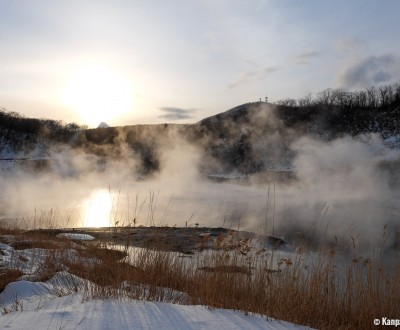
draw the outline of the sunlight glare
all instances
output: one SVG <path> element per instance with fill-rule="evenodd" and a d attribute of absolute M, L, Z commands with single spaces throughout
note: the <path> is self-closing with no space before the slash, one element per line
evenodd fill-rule
<path fill-rule="evenodd" d="M 70 75 L 62 96 L 63 103 L 77 113 L 79 117 L 83 122 L 91 127 L 97 127 L 100 122 L 107 122 L 130 111 L 132 108 L 133 91 L 130 82 L 121 74 L 116 71 L 106 67 L 95 65 L 90 65 L 79 68 Z"/>
<path fill-rule="evenodd" d="M 112 199 L 108 191 L 104 189 L 98 190 L 91 194 L 90 198 L 84 202 L 84 227 L 106 227 L 110 226 L 110 220 L 112 209 Z"/>

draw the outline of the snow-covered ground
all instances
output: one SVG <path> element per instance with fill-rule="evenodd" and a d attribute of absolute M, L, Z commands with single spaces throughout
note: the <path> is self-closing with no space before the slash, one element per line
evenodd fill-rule
<path fill-rule="evenodd" d="M 71 274 L 66 270 L 58 272 L 49 280 L 45 282 L 35 282 L 46 258 L 51 254 L 57 258 L 57 252 L 48 249 L 28 248 L 21 250 L 14 249 L 12 245 L 16 243 L 16 237 L 12 235 L 1 235 L 0 240 L 0 268 L 5 269 L 17 269 L 25 273 L 15 282 L 9 283 L 0 295 L 0 329 L 157 329 L 292 329 L 310 329 L 284 321 L 274 320 L 265 316 L 231 310 L 217 309 L 202 305 L 194 305 L 189 296 L 185 293 L 167 288 L 123 282 L 118 290 L 117 298 L 113 299 L 113 295 L 106 296 L 95 294 L 101 291 L 100 287 L 89 281 Z M 162 291 L 162 301 L 146 301 L 146 291 Z M 93 239 L 90 235 L 74 234 L 63 236 L 70 239 Z M 64 250 L 69 258 L 76 258 L 77 254 L 74 248 Z M 25 239 L 18 242 L 29 245 L 32 241 Z M 140 300 L 132 299 L 132 292 L 140 292 L 136 297 Z"/>
<path fill-rule="evenodd" d="M 73 240 L 88 241 L 90 241 L 96 239 L 92 236 L 87 234 L 71 233 L 60 233 L 62 234 L 58 234 L 57 237 L 65 238 Z"/>
<path fill-rule="evenodd" d="M 66 273 L 59 273 L 47 283 L 22 281 L 10 283 L 0 295 L 0 301 L 2 305 L 0 320 L 0 328 L 21 329 L 118 329 L 185 329 L 230 329 L 310 329 L 305 327 L 286 322 L 266 318 L 259 315 L 246 315 L 242 312 L 220 309 L 212 309 L 205 306 L 181 305 L 160 302 L 138 301 L 118 301 L 109 299 L 103 300 L 98 299 L 86 300 L 84 294 L 77 292 L 72 292 L 64 295 L 56 293 L 62 292 L 58 283 L 62 283 Z"/>

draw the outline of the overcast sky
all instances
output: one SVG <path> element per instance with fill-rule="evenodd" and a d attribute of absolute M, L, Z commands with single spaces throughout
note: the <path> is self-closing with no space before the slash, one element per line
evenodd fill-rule
<path fill-rule="evenodd" d="M 394 0 L 270 0 L 167 0 L 109 0 L 67 0 L 0 0 L 0 107 L 31 117 L 44 117 L 94 126 L 102 120 L 111 125 L 169 122 L 185 123 L 193 122 L 244 103 L 259 100 L 267 95 L 272 102 L 288 97 L 296 98 L 328 88 L 362 89 L 366 87 L 400 81 L 400 1 Z M 106 110 L 92 110 L 104 106 Z"/>

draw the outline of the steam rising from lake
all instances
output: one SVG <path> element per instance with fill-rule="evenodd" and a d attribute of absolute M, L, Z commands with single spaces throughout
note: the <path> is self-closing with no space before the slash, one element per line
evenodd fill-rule
<path fill-rule="evenodd" d="M 257 174 L 244 180 L 217 182 L 212 181 L 199 172 L 199 163 L 205 159 L 202 151 L 180 140 L 163 148 L 161 156 L 161 172 L 149 179 L 140 178 L 135 174 L 136 158 L 128 151 L 117 159 L 108 160 L 106 165 L 99 164 L 97 157 L 72 149 L 66 148 L 52 152 L 51 171 L 36 173 L 19 168 L 3 169 L 1 173 L 1 191 L 0 216 L 10 222 L 20 221 L 23 227 L 54 227 L 150 225 L 161 226 L 219 226 L 251 230 L 275 235 L 291 241 L 312 236 L 314 242 L 322 241 L 329 242 L 337 238 L 343 242 L 350 242 L 350 237 L 356 237 L 360 244 L 367 244 L 381 237 L 384 226 L 388 225 L 387 239 L 394 245 L 399 229 L 397 224 L 400 217 L 398 171 L 389 171 L 382 165 L 387 160 L 399 167 L 399 150 L 387 148 L 377 135 L 366 135 L 357 139 L 345 137 L 328 142 L 319 141 L 308 137 L 299 138 L 291 144 L 291 150 L 296 153 L 292 166 L 297 179 L 288 182 L 270 181 L 262 184 L 261 175 Z M 267 148 L 271 148 L 273 144 L 266 143 Z"/>

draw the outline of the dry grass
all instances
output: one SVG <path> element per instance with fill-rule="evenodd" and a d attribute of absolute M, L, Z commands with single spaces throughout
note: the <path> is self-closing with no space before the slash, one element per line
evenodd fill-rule
<path fill-rule="evenodd" d="M 398 318 L 400 314 L 400 263 L 392 264 L 388 269 L 388 263 L 383 260 L 382 253 L 377 253 L 377 257 L 344 258 L 337 250 L 321 250 L 316 256 L 307 257 L 302 249 L 288 257 L 278 257 L 274 251 L 260 251 L 256 253 L 244 255 L 240 252 L 244 249 L 232 250 L 231 243 L 227 249 L 221 249 L 221 241 L 217 240 L 219 250 L 209 253 L 197 254 L 190 258 L 182 258 L 177 254 L 147 249 L 138 249 L 135 256 L 128 261 L 128 248 L 119 251 L 111 250 L 103 244 L 89 243 L 75 243 L 45 235 L 28 238 L 26 233 L 12 231 L 13 235 L 22 241 L 14 246 L 49 248 L 50 252 L 42 268 L 41 279 L 48 279 L 60 270 L 67 270 L 71 273 L 97 284 L 97 286 L 79 288 L 85 291 L 88 298 L 137 298 L 158 301 L 166 299 L 166 292 L 159 288 L 167 288 L 186 293 L 190 298 L 183 301 L 180 296 L 170 296 L 167 301 L 179 303 L 201 304 L 217 308 L 225 308 L 258 313 L 280 319 L 321 329 L 366 329 L 373 328 L 373 319 L 383 317 Z M 0 288 L 3 289 L 6 284 L 17 279 L 22 273 L 16 270 L 8 270 L 0 275 Z M 72 259 L 70 252 L 72 248 L 76 252 Z M 128 290 L 120 290 L 123 282 Z M 4 230 L 0 235 L 5 235 Z"/>

